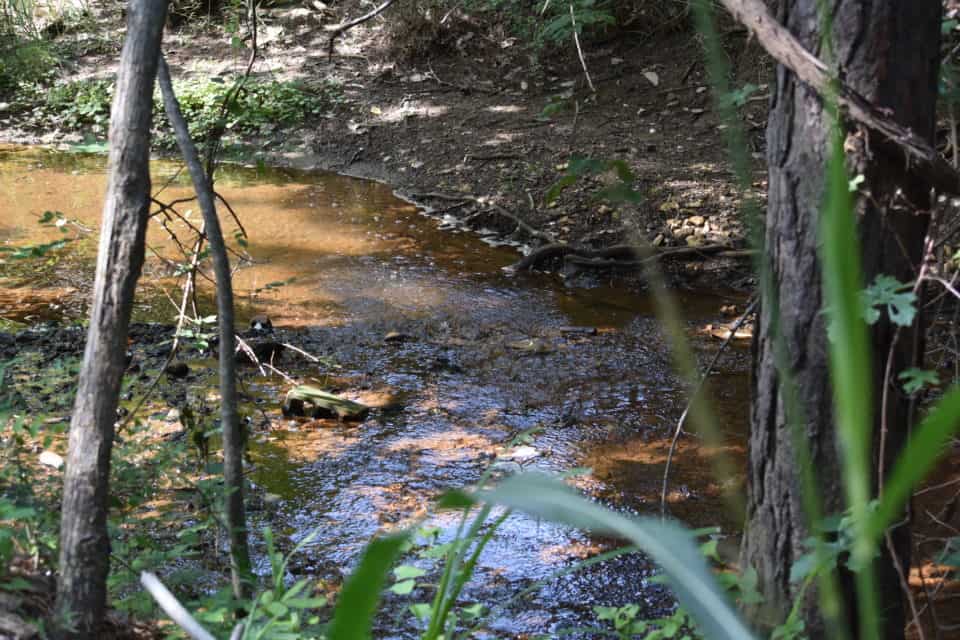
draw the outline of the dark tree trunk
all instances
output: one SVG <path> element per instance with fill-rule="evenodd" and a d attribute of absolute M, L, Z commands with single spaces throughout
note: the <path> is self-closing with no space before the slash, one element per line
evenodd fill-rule
<path fill-rule="evenodd" d="M 783 382 L 775 363 L 775 331 L 782 337 L 785 364 L 793 374 L 803 421 L 801 437 L 809 448 L 825 514 L 838 513 L 845 509 L 829 378 L 820 264 L 817 257 L 818 216 L 823 198 L 830 125 L 821 97 L 779 66 L 768 127 L 769 196 L 765 237 L 767 262 L 779 292 L 779 304 L 765 299 L 755 338 L 754 393 L 751 427 L 747 526 L 741 565 L 756 568 L 768 607 L 751 613 L 759 627 L 780 623 L 795 598 L 797 585 L 789 584 L 790 568 L 811 532 L 801 505 L 801 469 L 787 419 Z M 846 82 L 874 104 L 890 110 L 892 117 L 928 140 L 933 139 L 939 50 L 940 0 L 879 0 L 868 3 L 857 0 L 827 0 L 833 20 L 834 57 Z M 916 276 L 928 220 L 921 210 L 929 208 L 929 196 L 920 185 L 906 184 L 902 165 L 885 158 L 882 140 L 860 129 L 849 129 L 846 146 L 851 172 L 865 175 L 857 210 L 867 283 L 882 272 L 908 282 Z M 901 448 L 912 416 L 909 400 L 900 392 L 896 374 L 920 361 L 922 328 L 919 323 L 901 332 L 895 347 L 887 405 L 886 471 Z M 817 0 L 780 0 L 778 18 L 811 52 L 823 58 Z M 879 567 L 886 637 L 903 637 L 904 613 L 896 574 L 887 556 Z M 877 443 L 881 429 L 881 402 L 885 367 L 895 331 L 885 319 L 872 330 Z M 807 629 L 812 637 L 825 635 L 824 621 L 813 603 L 806 610 Z M 909 565 L 909 530 L 905 525 L 892 533 L 904 565 Z M 893 195 L 900 186 L 907 198 Z"/>
<path fill-rule="evenodd" d="M 189 170 L 201 209 L 207 236 L 213 258 L 216 281 L 219 336 L 219 366 L 224 462 L 225 510 L 230 543 L 232 584 L 235 597 L 241 599 L 247 597 L 252 577 L 247 535 L 244 500 L 243 443 L 237 407 L 236 379 L 235 330 L 231 271 L 225 243 L 214 203 L 214 193 L 210 176 L 204 171 L 175 94 L 166 61 L 161 58 L 158 78 L 167 115 L 174 129 L 178 144 Z"/>
<path fill-rule="evenodd" d="M 107 503 L 111 447 L 135 285 L 142 266 L 150 197 L 149 156 L 152 96 L 167 0 L 141 0 L 130 3 L 127 19 L 127 36 L 121 56 L 110 123 L 109 184 L 104 207 L 91 318 L 71 424 L 63 495 L 56 625 L 61 634 L 74 638 L 94 638 L 105 609 L 110 547 L 107 530 Z"/>

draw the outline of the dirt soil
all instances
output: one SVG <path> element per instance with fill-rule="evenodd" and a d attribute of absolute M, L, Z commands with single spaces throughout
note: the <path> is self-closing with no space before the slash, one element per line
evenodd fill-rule
<path fill-rule="evenodd" d="M 328 57 L 329 32 L 324 27 L 363 13 L 358 2 L 344 2 L 332 10 L 288 6 L 262 10 L 254 75 L 264 79 L 297 80 L 316 86 L 334 82 L 343 92 L 333 111 L 292 131 L 274 131 L 257 140 L 243 140 L 252 156 L 268 162 L 329 170 L 388 182 L 402 194 L 476 228 L 492 228 L 532 245 L 553 241 L 591 248 L 648 242 L 657 247 L 744 246 L 744 226 L 737 213 L 740 198 L 727 159 L 720 120 L 713 109 L 699 44 L 686 28 L 658 33 L 642 22 L 604 42 L 583 40 L 583 54 L 595 91 L 591 91 L 573 46 L 552 54 L 533 55 L 529 47 L 495 27 L 454 11 L 442 27 L 424 36 L 408 16 L 386 13 L 349 31 L 336 40 L 333 55 Z M 249 50 L 232 50 L 224 29 L 193 22 L 165 35 L 165 51 L 175 77 L 216 78 L 238 73 L 246 66 Z M 634 187 L 642 196 L 640 204 L 605 204 L 596 194 L 612 176 L 585 177 L 548 204 L 546 192 L 564 175 L 571 155 L 626 161 L 636 176 Z M 749 288 L 752 283 L 744 253 L 725 253 L 732 258 L 694 253 L 663 262 L 676 282 L 686 285 Z M 760 86 L 742 110 L 758 162 L 761 158 L 769 68 L 756 45 L 744 44 L 735 30 L 727 38 L 739 81 Z M 62 78 L 110 77 L 119 54 L 102 40 L 120 42 L 120 10 L 108 9 L 98 17 L 103 31 L 101 44 L 66 66 Z M 0 141 L 62 145 L 80 141 L 82 132 L 31 130 L 29 122 L 15 116 L 0 119 Z M 601 259 L 601 269 L 553 260 L 537 266 L 562 270 L 565 276 L 605 277 L 613 264 Z M 543 233 L 532 239 L 504 211 Z M 766 185 L 759 170 L 755 185 L 760 196 Z M 542 115 L 548 103 L 557 110 L 550 116 Z"/>

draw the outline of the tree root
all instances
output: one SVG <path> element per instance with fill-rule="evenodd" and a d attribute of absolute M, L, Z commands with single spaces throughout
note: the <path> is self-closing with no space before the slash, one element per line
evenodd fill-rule
<path fill-rule="evenodd" d="M 686 247 L 670 248 L 657 251 L 651 249 L 645 250 L 632 245 L 616 245 L 601 249 L 593 249 L 561 243 L 555 243 L 540 247 L 509 267 L 508 272 L 515 273 L 534 269 L 545 263 L 562 258 L 565 263 L 588 268 L 636 270 L 652 261 L 670 258 L 703 257 L 710 255 L 722 257 L 744 257 L 752 255 L 751 251 L 735 250 L 728 245 L 707 245 L 699 247 Z"/>
<path fill-rule="evenodd" d="M 413 193 L 409 196 L 415 200 L 432 199 L 463 203 L 470 202 L 478 205 L 481 209 L 465 217 L 462 221 L 469 226 L 485 216 L 494 215 L 505 219 L 513 225 L 514 229 L 511 233 L 521 232 L 528 237 L 550 244 L 556 244 L 557 240 L 549 233 L 536 229 L 500 205 L 472 195 L 466 194 L 461 195 L 436 192 L 428 192 L 424 193 Z"/>
<path fill-rule="evenodd" d="M 409 193 L 413 201 L 431 199 L 456 203 L 440 212 L 472 203 L 480 208 L 463 218 L 462 223 L 475 228 L 479 220 L 492 216 L 504 219 L 514 227 L 510 234 L 522 233 L 526 237 L 543 243 L 519 261 L 504 269 L 511 274 L 535 269 L 546 263 L 562 259 L 565 263 L 587 268 L 637 270 L 652 261 L 670 258 L 699 258 L 710 256 L 733 258 L 751 257 L 755 253 L 750 250 L 738 250 L 729 245 L 719 244 L 696 247 L 676 247 L 659 250 L 623 244 L 599 249 L 578 246 L 559 241 L 550 233 L 535 228 L 500 205 L 469 194 L 448 194 L 440 192 Z"/>

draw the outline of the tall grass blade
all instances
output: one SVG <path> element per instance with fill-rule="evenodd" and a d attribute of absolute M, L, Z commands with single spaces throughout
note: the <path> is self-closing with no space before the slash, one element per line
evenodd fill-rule
<path fill-rule="evenodd" d="M 328 640 L 366 640 L 371 638 L 372 621 L 386 581 L 388 573 L 400 554 L 409 537 L 409 533 L 402 533 L 376 539 L 369 543 L 357 567 L 344 585 L 337 602 L 333 619 L 327 633 Z"/>
<path fill-rule="evenodd" d="M 542 474 L 529 473 L 509 478 L 494 489 L 480 493 L 478 497 L 485 501 L 517 509 L 548 520 L 594 531 L 618 535 L 632 542 L 649 555 L 664 569 L 681 604 L 695 619 L 706 637 L 716 640 L 747 640 L 753 636 L 734 610 L 713 577 L 690 532 L 679 525 L 652 518 L 629 518 L 587 500 L 556 479 Z"/>
<path fill-rule="evenodd" d="M 826 200 L 820 218 L 821 255 L 826 308 L 832 328 L 829 345 L 836 427 L 840 443 L 847 501 L 856 522 L 855 537 L 852 552 L 856 564 L 862 568 L 856 577 L 861 638 L 878 638 L 879 608 L 872 560 L 876 545 L 866 533 L 871 498 L 873 418 L 871 362 L 867 327 L 862 316 L 859 294 L 863 286 L 860 258 L 860 245 L 856 230 L 853 195 L 850 191 L 839 124 L 834 120 L 826 182 Z"/>
<path fill-rule="evenodd" d="M 954 387 L 930 411 L 899 456 L 891 475 L 884 484 L 884 492 L 877 510 L 872 513 L 867 530 L 867 534 L 871 540 L 878 541 L 888 527 L 901 515 L 902 506 L 909 498 L 912 492 L 946 451 L 949 440 L 960 428 L 960 387 Z"/>

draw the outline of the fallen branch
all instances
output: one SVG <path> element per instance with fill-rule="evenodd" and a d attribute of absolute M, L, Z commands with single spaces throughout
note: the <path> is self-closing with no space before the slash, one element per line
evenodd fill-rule
<path fill-rule="evenodd" d="M 549 244 L 558 244 L 556 239 L 549 233 L 534 228 L 517 216 L 513 214 L 500 205 L 475 196 L 466 194 L 460 195 L 437 192 L 427 192 L 425 193 L 413 193 L 409 196 L 415 201 L 426 199 L 435 199 L 462 203 L 469 202 L 477 204 L 482 209 L 464 218 L 463 222 L 469 225 L 485 215 L 495 214 L 508 220 L 515 225 L 514 233 L 519 230 L 531 238 L 537 239 Z"/>
<path fill-rule="evenodd" d="M 348 30 L 365 22 L 375 17 L 392 5 L 395 0 L 386 0 L 385 2 L 371 11 L 349 22 L 336 25 L 328 25 L 325 29 L 331 32 L 329 38 L 327 47 L 328 51 L 328 58 L 332 57 L 334 48 L 335 39 Z"/>
<path fill-rule="evenodd" d="M 729 12 L 752 33 L 771 56 L 794 73 L 798 78 L 822 95 L 835 95 L 837 103 L 850 117 L 880 134 L 902 153 L 910 175 L 940 192 L 955 195 L 960 194 L 960 173 L 939 155 L 934 147 L 909 129 L 897 123 L 840 79 L 833 77 L 825 63 L 805 49 L 790 31 L 776 21 L 760 0 L 720 0 Z"/>
<path fill-rule="evenodd" d="M 479 205 L 488 207 L 472 214 L 463 220 L 468 225 L 477 219 L 489 214 L 494 213 L 501 217 L 505 218 L 515 225 L 514 233 L 521 231 L 528 236 L 550 244 L 555 244 L 556 240 L 551 234 L 537 229 L 531 226 L 524 221 L 501 206 L 494 203 L 484 201 L 474 198 L 470 198 Z"/>

